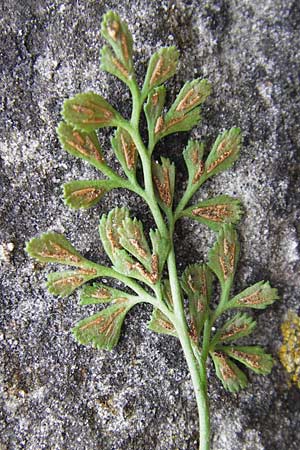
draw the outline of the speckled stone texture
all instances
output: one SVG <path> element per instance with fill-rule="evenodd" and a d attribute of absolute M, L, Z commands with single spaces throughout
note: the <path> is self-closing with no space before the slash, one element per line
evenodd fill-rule
<path fill-rule="evenodd" d="M 197 422 L 196 405 L 188 372 L 178 343 L 175 339 L 156 335 L 147 330 L 150 307 L 138 307 L 129 314 L 120 343 L 113 352 L 98 351 L 75 343 L 70 332 L 71 326 L 93 309 L 77 306 L 78 294 L 66 299 L 53 298 L 44 288 L 46 274 L 53 269 L 34 262 L 24 252 L 25 241 L 48 229 L 64 233 L 83 254 L 94 260 L 108 263 L 97 234 L 99 215 L 118 205 L 125 205 L 149 226 L 153 223 L 146 206 L 128 192 L 112 191 L 96 209 L 76 213 L 63 205 L 60 186 L 67 180 L 98 177 L 96 170 L 60 150 L 55 131 L 63 99 L 82 91 L 93 90 L 103 95 L 127 117 L 130 112 L 130 96 L 120 82 L 99 71 L 99 49 L 104 44 L 99 31 L 102 14 L 115 8 L 128 22 L 136 43 L 136 64 L 138 76 L 142 80 L 150 54 L 163 45 L 176 45 L 182 54 L 178 74 L 168 83 L 170 103 L 185 80 L 204 75 L 213 83 L 213 92 L 204 109 L 202 123 L 190 134 L 211 143 L 220 130 L 238 125 L 243 129 L 244 145 L 241 157 L 232 169 L 208 182 L 196 199 L 223 193 L 242 198 L 246 214 L 238 228 L 242 246 L 241 258 L 235 287 L 236 291 L 262 279 L 268 279 L 280 290 L 281 300 L 264 312 L 253 313 L 259 325 L 251 342 L 261 343 L 276 357 L 280 343 L 280 325 L 288 308 L 299 312 L 300 287 L 298 238 L 299 168 L 299 35 L 300 9 L 298 0 L 236 0 L 170 1 L 30 0 L 2 0 L 0 4 L 1 192 L 1 383 L 0 450 L 138 450 L 197 449 Z M 210 367 L 209 374 L 213 450 L 296 450 L 300 446 L 300 391 L 288 388 L 283 369 L 277 360 L 271 376 L 262 377 L 249 373 L 249 389 L 235 395 L 224 392 Z M 205 259 L 214 236 L 198 224 L 185 220 L 178 223 L 176 241 L 179 271 L 188 264 Z M 178 197 L 184 189 L 186 174 L 181 154 L 188 134 L 166 138 L 158 147 L 156 154 L 168 155 L 177 165 Z M 109 131 L 99 133 L 105 153 L 113 167 L 117 167 L 109 146 Z"/>

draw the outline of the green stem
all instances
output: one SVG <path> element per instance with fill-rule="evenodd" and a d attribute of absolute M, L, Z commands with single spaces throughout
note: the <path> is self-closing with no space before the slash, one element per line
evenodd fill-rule
<path fill-rule="evenodd" d="M 94 162 L 93 163 L 94 167 L 98 169 L 100 171 L 111 180 L 116 182 L 117 183 L 128 184 L 128 181 L 120 176 L 115 172 L 108 166 L 104 163 L 101 163 L 96 161 Z"/>
<path fill-rule="evenodd" d="M 174 304 L 174 311 L 176 319 L 174 324 L 178 335 L 191 376 L 196 398 L 199 418 L 199 450 L 209 450 L 210 446 L 210 428 L 206 373 L 205 365 L 206 361 L 199 360 L 195 357 L 192 346 L 191 339 L 189 335 L 188 328 L 186 321 L 180 286 L 177 273 L 174 249 L 173 243 L 168 259 L 168 266 L 171 290 Z"/>
<path fill-rule="evenodd" d="M 113 269 L 91 261 L 85 260 L 80 266 L 89 269 L 95 269 L 100 277 L 107 277 L 116 279 L 122 282 L 130 288 L 137 294 L 140 296 L 148 299 L 155 300 L 152 296 L 147 293 L 136 281 L 120 273 Z"/>
<path fill-rule="evenodd" d="M 221 296 L 220 301 L 212 316 L 211 325 L 215 322 L 218 317 L 223 313 L 225 309 L 229 299 L 231 287 L 232 285 L 232 278 L 229 278 L 226 282 L 222 288 Z"/>
<path fill-rule="evenodd" d="M 199 422 L 200 431 L 199 444 L 199 450 L 210 450 L 210 417 L 208 397 L 207 388 L 207 381 L 206 364 L 202 363 L 199 367 L 200 367 L 200 371 L 203 380 L 202 385 L 202 389 L 199 396 L 200 409 L 198 406 Z"/>
<path fill-rule="evenodd" d="M 141 195 L 142 188 L 141 190 L 141 188 L 138 184 L 134 176 L 128 171 L 126 174 L 128 178 L 129 179 L 126 179 L 120 176 L 109 167 L 101 163 L 96 162 L 92 165 L 104 174 L 110 180 L 114 182 L 121 188 L 127 189 L 139 195 Z"/>
<path fill-rule="evenodd" d="M 203 338 L 202 347 L 202 353 L 201 358 L 203 362 L 203 364 L 206 364 L 207 357 L 208 357 L 210 342 L 211 330 L 212 326 L 212 322 L 210 318 L 210 314 L 208 313 L 207 312 L 204 324 Z"/>
<path fill-rule="evenodd" d="M 203 178 L 197 184 L 193 185 L 190 184 L 192 183 L 189 183 L 179 203 L 178 204 L 174 214 L 175 219 L 175 223 L 179 217 L 180 217 L 181 213 L 194 194 L 198 191 L 201 186 L 206 180 L 207 179 Z"/>
<path fill-rule="evenodd" d="M 121 126 L 129 132 L 137 148 L 142 163 L 144 178 L 145 189 L 142 196 L 147 203 L 150 209 L 156 224 L 162 236 L 168 237 L 169 233 L 158 204 L 156 200 L 152 178 L 152 170 L 150 157 L 144 144 L 139 133 L 133 126 L 128 123 L 124 122 Z"/>
<path fill-rule="evenodd" d="M 132 108 L 131 123 L 133 127 L 137 130 L 139 130 L 139 125 L 141 109 L 143 104 L 143 100 L 141 97 L 141 93 L 137 83 L 135 79 L 132 79 L 129 86 L 131 92 L 132 100 Z"/>
<path fill-rule="evenodd" d="M 186 320 L 180 285 L 177 272 L 175 254 L 173 242 L 174 225 L 176 218 L 172 213 L 168 214 L 169 228 L 167 227 L 156 199 L 155 194 L 152 177 L 151 154 L 144 145 L 139 132 L 139 121 L 143 98 L 135 81 L 131 85 L 131 90 L 133 102 L 133 110 L 130 123 L 124 121 L 122 125 L 130 134 L 137 148 L 142 164 L 145 188 L 143 198 L 147 203 L 151 211 L 156 224 L 161 235 L 169 239 L 171 246 L 167 261 L 171 290 L 174 306 L 174 312 L 170 312 L 162 300 L 161 293 L 158 288 L 154 289 L 156 293 L 158 306 L 167 316 L 173 323 L 179 338 L 190 373 L 195 393 L 199 417 L 199 450 L 209 450 L 210 446 L 210 429 L 209 412 L 207 391 L 206 368 L 206 359 L 196 358 L 193 349 L 188 327 Z M 184 200 L 189 201 L 187 193 Z"/>

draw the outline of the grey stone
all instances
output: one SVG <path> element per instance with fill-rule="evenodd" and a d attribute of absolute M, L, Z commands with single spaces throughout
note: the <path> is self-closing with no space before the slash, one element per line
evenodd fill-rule
<path fill-rule="evenodd" d="M 63 99 L 90 88 L 103 95 L 126 116 L 130 111 L 130 97 L 123 85 L 108 74 L 99 72 L 99 49 L 104 44 L 99 31 L 102 14 L 114 8 L 127 20 L 135 40 L 137 74 L 142 81 L 149 55 L 162 46 L 175 44 L 182 54 L 178 73 L 168 84 L 170 102 L 185 80 L 200 76 L 208 77 L 213 85 L 213 93 L 203 110 L 203 120 L 191 134 L 210 143 L 221 130 L 237 125 L 243 129 L 244 145 L 241 157 L 232 169 L 209 182 L 195 198 L 224 193 L 242 198 L 246 213 L 239 229 L 242 251 L 235 290 L 239 290 L 261 279 L 270 279 L 272 285 L 279 288 L 281 300 L 264 312 L 254 314 L 258 322 L 255 341 L 264 345 L 275 356 L 276 366 L 269 377 L 261 377 L 249 373 L 250 387 L 236 395 L 225 393 L 210 367 L 209 374 L 213 450 L 295 450 L 299 448 L 300 393 L 288 388 L 284 372 L 276 356 L 281 342 L 280 325 L 287 309 L 299 310 L 299 151 L 299 33 L 300 9 L 298 0 L 249 0 L 131 1 L 2 0 L 0 4 L 1 106 L 1 255 L 1 397 L 0 448 L 10 450 L 85 450 L 196 449 L 198 430 L 195 399 L 184 359 L 176 339 L 151 334 L 146 328 L 150 307 L 138 307 L 129 314 L 120 343 L 113 352 L 98 351 L 75 343 L 70 332 L 71 326 L 88 313 L 77 305 L 78 293 L 67 299 L 56 299 L 44 289 L 46 274 L 53 269 L 34 262 L 24 252 L 25 242 L 37 234 L 49 230 L 62 231 L 83 254 L 92 259 L 108 263 L 97 234 L 99 215 L 118 205 L 126 205 L 149 226 L 153 223 L 147 207 L 127 192 L 111 192 L 99 206 L 89 211 L 73 212 L 63 205 L 60 186 L 67 180 L 98 177 L 96 170 L 60 150 L 55 131 Z M 178 266 L 181 271 L 189 263 L 205 259 L 214 236 L 198 224 L 183 220 L 177 226 L 176 243 Z M 186 174 L 181 153 L 188 136 L 184 134 L 166 139 L 156 151 L 176 161 L 178 197 L 183 191 Z M 102 131 L 101 141 L 112 166 L 117 168 L 108 140 L 110 132 Z"/>

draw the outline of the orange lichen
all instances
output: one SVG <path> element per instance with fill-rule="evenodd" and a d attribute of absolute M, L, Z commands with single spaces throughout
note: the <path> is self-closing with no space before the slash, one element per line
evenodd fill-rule
<path fill-rule="evenodd" d="M 281 328 L 282 335 L 283 339 L 283 343 L 279 350 L 279 357 L 282 364 L 285 369 L 289 375 L 291 384 L 295 384 L 300 390 L 300 316 L 293 312 L 289 310 L 286 320 L 282 323 Z"/>

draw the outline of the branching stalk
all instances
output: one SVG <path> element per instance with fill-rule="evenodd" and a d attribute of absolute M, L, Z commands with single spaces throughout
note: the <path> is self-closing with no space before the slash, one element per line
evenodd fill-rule
<path fill-rule="evenodd" d="M 144 177 L 146 194 L 144 198 L 147 202 L 157 226 L 163 236 L 168 232 L 170 241 L 172 243 L 167 262 L 173 300 L 174 302 L 174 315 L 176 319 L 174 326 L 176 330 L 187 362 L 195 392 L 200 424 L 199 437 L 199 450 L 209 450 L 210 434 L 209 415 L 208 406 L 206 373 L 205 369 L 206 359 L 201 361 L 204 380 L 200 381 L 200 371 L 193 352 L 184 310 L 180 284 L 178 278 L 173 241 L 175 214 L 169 213 L 172 223 L 169 219 L 169 231 L 167 229 L 157 202 L 155 198 L 152 176 L 151 165 L 151 160 L 148 153 L 138 132 L 133 129 L 127 128 L 131 135 L 137 147 L 142 162 Z M 138 88 L 131 91 L 133 96 L 133 109 L 132 124 L 139 123 L 139 119 L 136 115 L 142 100 Z"/>
<path fill-rule="evenodd" d="M 55 295 L 68 296 L 77 288 L 95 279 L 106 277 L 121 281 L 134 294 L 97 282 L 83 287 L 81 294 L 81 305 L 111 304 L 99 312 L 83 319 L 72 330 L 78 342 L 110 350 L 118 343 L 122 325 L 128 311 L 138 303 L 147 302 L 154 307 L 148 327 L 151 331 L 174 336 L 179 339 L 194 388 L 199 418 L 199 450 L 210 450 L 210 425 L 207 372 L 207 360 L 211 356 L 217 375 L 226 390 L 236 392 L 247 385 L 247 379 L 234 360 L 261 374 L 268 374 L 272 367 L 272 358 L 259 347 L 231 345 L 233 341 L 251 334 L 256 324 L 248 314 L 237 313 L 220 325 L 219 319 L 226 311 L 241 308 L 264 308 L 277 300 L 277 291 L 261 280 L 230 299 L 239 251 L 238 238 L 234 226 L 241 217 L 242 211 L 239 201 L 228 196 L 218 196 L 187 207 L 188 203 L 206 180 L 231 167 L 238 157 L 241 144 L 241 134 L 239 128 L 231 128 L 218 136 L 204 162 L 203 158 L 204 148 L 202 143 L 191 140 L 182 153 L 188 170 L 187 188 L 177 206 L 173 208 L 175 183 L 175 167 L 168 158 L 161 157 L 161 161 L 152 161 L 152 154 L 156 143 L 167 135 L 192 129 L 199 122 L 201 106 L 211 91 L 209 81 L 199 79 L 186 83 L 167 112 L 164 106 L 166 91 L 162 84 L 175 73 L 178 59 L 178 52 L 175 47 L 165 47 L 151 56 L 142 90 L 137 84 L 132 60 L 133 42 L 127 26 L 115 12 L 109 12 L 103 17 L 102 34 L 112 48 L 104 47 L 102 52 L 101 67 L 119 78 L 129 87 L 132 97 L 132 112 L 130 120 L 126 120 L 102 97 L 91 92 L 77 95 L 73 98 L 65 101 L 62 112 L 63 119 L 58 128 L 60 142 L 66 151 L 87 161 L 102 172 L 109 180 L 77 180 L 64 185 L 65 203 L 75 209 L 92 207 L 112 188 L 125 188 L 139 195 L 148 205 L 157 228 L 150 231 L 148 239 L 145 235 L 141 221 L 131 218 L 127 208 L 116 208 L 101 217 L 99 231 L 104 249 L 113 264 L 110 268 L 88 260 L 77 251 L 64 236 L 51 232 L 32 239 L 27 245 L 28 254 L 44 263 L 49 262 L 72 266 L 75 270 L 50 273 L 47 284 L 49 291 Z M 177 219 L 185 216 L 209 227 L 217 233 L 217 240 L 210 252 L 207 263 L 189 265 L 179 277 L 176 261 L 174 242 L 174 230 Z M 106 163 L 96 132 L 103 127 L 112 127 L 117 129 L 111 141 L 117 159 L 125 174 L 121 177 Z M 215 310 L 211 306 L 214 276 L 221 285 L 221 298 Z M 148 127 L 148 146 L 143 142 L 139 127 L 143 107 Z M 144 181 L 143 187 L 138 183 L 136 174 L 139 157 Z M 213 325 L 217 325 L 217 332 L 212 336 Z"/>

